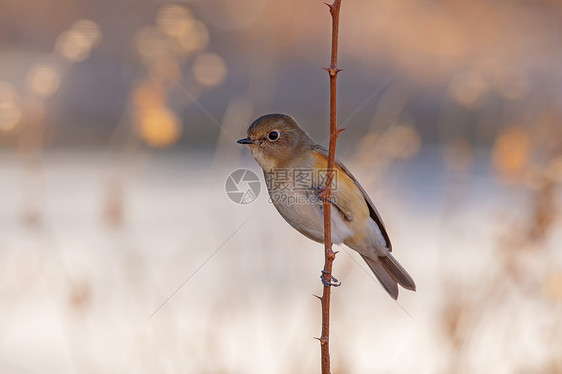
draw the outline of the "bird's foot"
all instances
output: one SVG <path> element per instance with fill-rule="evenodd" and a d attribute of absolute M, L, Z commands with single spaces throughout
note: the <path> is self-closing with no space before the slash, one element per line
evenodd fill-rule
<path fill-rule="evenodd" d="M 334 286 L 332 287 L 337 287 L 341 286 L 342 283 L 337 279 L 331 275 L 332 274 L 328 272 L 323 270 L 320 272 L 322 273 L 320 277 L 322 282 L 324 286 L 329 287 Z M 324 276 L 327 275 L 329 276 L 331 280 L 326 280 Z"/>
<path fill-rule="evenodd" d="M 313 187 L 315 193 L 318 198 L 321 202 L 328 202 L 334 204 L 335 204 L 335 200 L 333 196 L 330 197 L 330 199 L 328 199 L 327 194 L 327 189 L 324 187 Z"/>

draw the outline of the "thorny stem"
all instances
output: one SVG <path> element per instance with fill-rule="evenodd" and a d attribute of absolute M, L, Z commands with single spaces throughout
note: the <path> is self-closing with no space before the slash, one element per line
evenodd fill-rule
<path fill-rule="evenodd" d="M 340 70 L 337 66 L 338 34 L 339 30 L 339 17 L 341 0 L 334 0 L 333 4 L 328 4 L 332 18 L 332 31 L 331 62 L 329 67 L 324 69 L 328 71 L 330 79 L 330 135 L 328 159 L 326 184 L 324 192 L 325 198 L 323 203 L 324 215 L 325 265 L 324 263 L 323 275 L 325 282 L 321 299 L 322 313 L 322 332 L 319 340 L 321 344 L 321 360 L 322 374 L 330 374 L 329 332 L 330 322 L 330 299 L 331 289 L 330 284 L 332 280 L 332 267 L 336 252 L 332 251 L 331 228 L 331 191 L 334 172 L 336 143 L 339 132 L 337 126 L 336 96 L 337 88 L 337 75 Z"/>

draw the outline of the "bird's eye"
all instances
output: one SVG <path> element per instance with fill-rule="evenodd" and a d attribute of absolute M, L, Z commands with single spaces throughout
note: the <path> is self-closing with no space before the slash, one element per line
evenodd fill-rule
<path fill-rule="evenodd" d="M 268 134 L 268 138 L 270 141 L 274 141 L 278 140 L 279 136 L 279 132 L 277 131 L 272 131 Z"/>

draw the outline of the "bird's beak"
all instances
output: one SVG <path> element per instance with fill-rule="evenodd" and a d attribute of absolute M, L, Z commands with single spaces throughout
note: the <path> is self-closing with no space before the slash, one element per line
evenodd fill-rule
<path fill-rule="evenodd" d="M 242 144 L 254 144 L 255 142 L 255 141 L 249 138 L 243 138 L 245 139 L 241 139 L 237 141 L 237 143 Z"/>

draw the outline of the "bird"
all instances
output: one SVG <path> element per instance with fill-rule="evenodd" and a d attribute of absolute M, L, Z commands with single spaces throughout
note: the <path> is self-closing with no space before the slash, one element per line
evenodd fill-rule
<path fill-rule="evenodd" d="M 267 114 L 256 119 L 248 128 L 246 138 L 238 140 L 237 143 L 247 145 L 252 155 L 262 169 L 271 201 L 282 217 L 295 229 L 310 239 L 320 243 L 324 242 L 323 192 L 325 188 L 328 155 L 328 151 L 312 139 L 291 116 L 283 114 Z M 344 244 L 360 254 L 382 286 L 395 301 L 398 297 L 399 293 L 398 285 L 408 290 L 416 291 L 416 286 L 414 280 L 392 254 L 392 244 L 382 219 L 374 204 L 358 181 L 340 160 L 336 160 L 330 201 L 332 209 L 331 220 L 332 242 L 337 245 Z"/>

